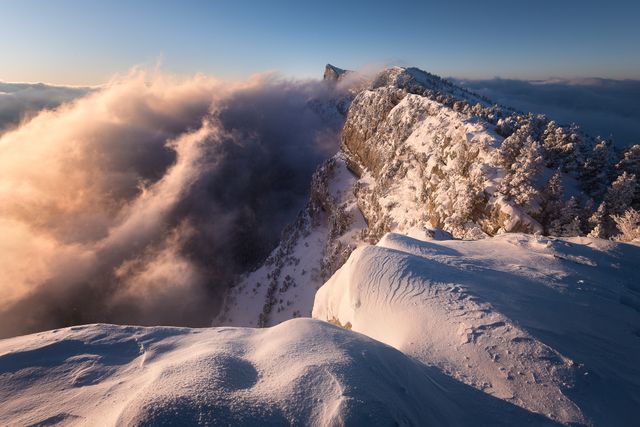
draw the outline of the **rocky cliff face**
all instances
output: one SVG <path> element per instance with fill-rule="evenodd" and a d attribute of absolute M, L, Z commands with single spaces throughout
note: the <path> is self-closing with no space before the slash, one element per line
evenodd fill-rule
<path fill-rule="evenodd" d="M 325 65 L 325 70 L 323 76 L 323 80 L 335 80 L 337 81 L 341 76 L 345 75 L 348 71 L 334 66 L 330 64 Z"/>

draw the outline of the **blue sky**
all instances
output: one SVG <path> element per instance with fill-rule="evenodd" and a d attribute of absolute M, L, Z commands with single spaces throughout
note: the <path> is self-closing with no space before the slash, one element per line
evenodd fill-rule
<path fill-rule="evenodd" d="M 527 79 L 562 77 L 640 78 L 640 1 L 607 1 L 539 0 L 535 2 L 494 0 L 474 1 L 370 1 L 354 2 L 326 0 L 292 1 L 102 0 L 0 0 L 0 81 L 41 81 L 63 84 L 97 84 L 135 65 L 153 65 L 161 58 L 163 69 L 178 73 L 202 72 L 227 77 L 243 77 L 255 72 L 277 70 L 286 75 L 301 77 L 319 76 L 326 61 L 347 68 L 356 68 L 369 64 L 388 64 L 415 65 L 441 75 L 465 78 L 490 78 L 496 76 Z"/>

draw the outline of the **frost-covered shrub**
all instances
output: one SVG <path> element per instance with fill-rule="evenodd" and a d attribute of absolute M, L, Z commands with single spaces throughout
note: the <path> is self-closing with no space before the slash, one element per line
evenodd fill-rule
<path fill-rule="evenodd" d="M 640 238 L 640 213 L 632 208 L 626 211 L 623 215 L 614 215 L 613 218 L 620 233 L 616 238 L 622 241 L 632 241 Z"/>

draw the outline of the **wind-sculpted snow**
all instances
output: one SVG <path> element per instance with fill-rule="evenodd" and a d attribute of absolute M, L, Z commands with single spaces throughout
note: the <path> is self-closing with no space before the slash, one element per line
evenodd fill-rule
<path fill-rule="evenodd" d="M 0 424 L 5 425 L 292 425 L 332 426 L 337 425 L 509 425 L 552 425 L 542 418 L 471 388 L 413 360 L 396 350 L 362 335 L 311 319 L 296 319 L 268 329 L 219 328 L 207 329 L 122 327 L 98 324 L 53 331 L 0 341 Z"/>
<path fill-rule="evenodd" d="M 388 234 L 377 245 L 358 248 L 345 264 L 317 293 L 313 311 L 314 318 L 332 321 L 391 345 L 409 355 L 491 395 L 563 423 L 585 423 L 599 425 L 634 425 L 640 400 L 640 370 L 637 365 L 640 354 L 640 311 L 633 301 L 638 301 L 638 274 L 633 260 L 640 259 L 640 248 L 593 239 L 558 240 L 515 234 L 476 241 L 436 240 L 423 241 L 396 234 Z"/>

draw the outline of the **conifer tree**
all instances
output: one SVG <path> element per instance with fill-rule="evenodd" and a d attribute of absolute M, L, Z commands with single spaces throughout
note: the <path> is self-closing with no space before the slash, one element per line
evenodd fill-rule
<path fill-rule="evenodd" d="M 630 208 L 634 199 L 637 188 L 636 176 L 623 171 L 611 185 L 608 189 L 605 198 L 609 215 L 620 215 L 624 214 L 626 210 Z"/>
<path fill-rule="evenodd" d="M 598 207 L 598 208 L 591 216 L 588 221 L 591 230 L 588 235 L 590 237 L 603 239 L 608 237 L 606 221 L 607 219 L 607 212 L 606 203 L 602 202 Z"/>
<path fill-rule="evenodd" d="M 562 208 L 558 215 L 550 222 L 549 229 L 549 234 L 556 236 L 577 236 L 582 234 L 581 226 L 582 224 L 580 206 L 577 199 L 572 196 Z"/>
<path fill-rule="evenodd" d="M 555 122 L 551 121 L 547 125 L 543 134 L 543 141 L 542 146 L 544 151 L 546 166 L 552 168 L 561 167 L 566 171 L 573 169 L 575 161 L 575 148 L 573 140 L 565 131 L 563 127 L 557 126 Z"/>
<path fill-rule="evenodd" d="M 636 175 L 636 177 L 640 176 L 640 144 L 635 144 L 626 149 L 621 160 L 616 164 L 616 169 L 620 172 L 626 172 L 630 174 Z"/>
<path fill-rule="evenodd" d="M 498 191 L 508 199 L 513 201 L 524 209 L 527 214 L 536 214 L 540 212 L 540 207 L 537 203 L 538 191 L 534 184 L 534 179 L 539 171 L 542 158 L 540 154 L 540 145 L 529 135 L 521 129 L 505 140 L 501 149 L 501 158 L 504 165 L 509 164 L 506 175 L 501 182 Z"/>
<path fill-rule="evenodd" d="M 581 225 L 582 225 L 580 204 L 576 198 L 572 196 L 567 203 L 564 210 L 562 216 L 564 220 L 562 226 L 561 235 L 570 237 L 573 236 L 578 236 L 582 234 Z"/>
<path fill-rule="evenodd" d="M 545 186 L 541 194 L 541 208 L 540 221 L 546 233 L 549 234 L 549 228 L 552 221 L 561 215 L 562 206 L 562 196 L 564 191 L 561 180 L 561 175 L 559 171 L 556 171 Z"/>
<path fill-rule="evenodd" d="M 585 192 L 598 199 L 604 194 L 608 180 L 610 165 L 610 148 L 607 142 L 602 140 L 596 144 L 591 152 L 589 157 L 584 164 L 580 174 L 580 181 Z"/>
<path fill-rule="evenodd" d="M 616 169 L 620 172 L 625 172 L 629 174 L 635 175 L 637 181 L 640 177 L 640 144 L 637 144 L 630 147 L 624 152 L 623 157 L 616 165 Z M 636 187 L 631 205 L 635 210 L 640 210 L 640 181 Z"/>

